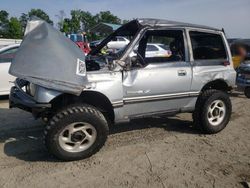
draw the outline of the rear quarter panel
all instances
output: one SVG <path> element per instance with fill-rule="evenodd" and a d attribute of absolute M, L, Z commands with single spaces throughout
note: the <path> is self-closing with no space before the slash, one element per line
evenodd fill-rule
<path fill-rule="evenodd" d="M 228 86 L 233 87 L 235 87 L 236 77 L 236 72 L 233 67 L 233 63 L 230 48 L 224 33 L 221 31 L 216 31 L 204 29 L 199 29 L 187 28 L 186 30 L 188 38 L 188 42 L 190 57 L 190 61 L 192 65 L 193 77 L 192 79 L 191 90 L 199 90 L 199 91 L 208 83 L 212 81 L 218 80 L 222 80 L 226 82 Z M 227 55 L 227 59 L 225 60 L 199 60 L 194 60 L 193 55 L 191 40 L 189 35 L 189 31 L 195 31 L 208 33 L 212 33 L 220 35 L 222 38 Z M 230 63 L 230 65 L 225 66 L 222 61 L 226 61 Z"/>
<path fill-rule="evenodd" d="M 226 82 L 229 85 L 227 86 L 233 87 L 235 86 L 236 74 L 235 70 L 234 69 L 230 67 L 221 66 L 215 65 L 217 66 L 193 66 L 193 77 L 191 86 L 191 90 L 200 90 L 208 83 L 212 81 L 218 80 L 222 80 Z"/>

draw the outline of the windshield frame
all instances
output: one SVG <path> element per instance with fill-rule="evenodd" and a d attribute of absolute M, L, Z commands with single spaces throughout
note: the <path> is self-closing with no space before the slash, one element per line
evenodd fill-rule
<path fill-rule="evenodd" d="M 134 32 L 134 35 L 130 35 L 131 36 L 133 36 L 133 38 L 125 48 L 124 51 L 126 51 L 128 46 L 130 46 L 130 45 L 134 40 L 135 39 L 142 28 L 143 27 L 139 24 L 138 20 L 134 20 L 128 23 L 123 25 L 119 28 L 104 39 L 102 41 L 99 45 L 88 54 L 91 55 L 98 55 L 101 51 L 101 49 L 107 45 L 110 41 L 116 37 L 121 36 L 127 36 L 125 35 L 126 31 L 130 32 L 131 30 L 131 33 Z M 119 56 L 122 57 L 123 55 Z"/>

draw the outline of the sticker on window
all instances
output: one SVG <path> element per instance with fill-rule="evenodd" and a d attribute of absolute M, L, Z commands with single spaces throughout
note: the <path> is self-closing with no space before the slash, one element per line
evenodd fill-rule
<path fill-rule="evenodd" d="M 80 76 L 85 76 L 86 74 L 86 69 L 85 62 L 81 60 L 78 58 L 77 61 L 77 67 L 76 74 Z"/>

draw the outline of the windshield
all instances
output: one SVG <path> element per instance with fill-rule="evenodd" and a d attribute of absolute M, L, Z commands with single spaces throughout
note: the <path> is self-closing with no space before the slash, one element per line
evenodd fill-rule
<path fill-rule="evenodd" d="M 138 23 L 137 22 L 136 20 L 122 26 L 113 33 L 104 39 L 103 39 L 101 43 L 96 46 L 90 53 L 91 56 L 95 56 L 106 55 L 115 56 L 116 58 L 120 57 L 127 48 L 129 44 L 133 41 L 136 35 L 140 28 Z"/>

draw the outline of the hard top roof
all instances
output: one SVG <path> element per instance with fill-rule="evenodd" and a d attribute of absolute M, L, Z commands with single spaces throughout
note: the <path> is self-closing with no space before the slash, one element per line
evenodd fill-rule
<path fill-rule="evenodd" d="M 207 26 L 199 25 L 197 24 L 193 24 L 181 22 L 167 20 L 161 19 L 145 18 L 139 18 L 137 19 L 136 19 L 140 25 L 146 26 L 147 25 L 153 27 L 169 26 L 180 27 L 189 27 L 202 29 L 206 29 L 219 31 L 220 29 Z"/>

